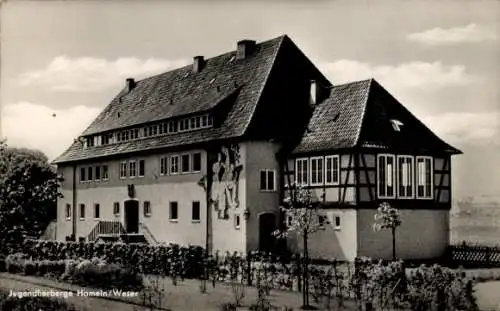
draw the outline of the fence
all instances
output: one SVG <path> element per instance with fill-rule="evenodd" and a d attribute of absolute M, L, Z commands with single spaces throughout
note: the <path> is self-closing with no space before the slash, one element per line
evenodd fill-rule
<path fill-rule="evenodd" d="M 460 265 L 466 267 L 500 267 L 500 247 L 494 247 L 475 245 L 462 244 L 460 245 L 451 245 L 448 250 L 448 260 L 454 265 Z"/>

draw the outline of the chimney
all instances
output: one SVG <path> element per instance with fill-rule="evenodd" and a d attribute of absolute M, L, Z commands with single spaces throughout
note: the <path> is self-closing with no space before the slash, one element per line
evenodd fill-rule
<path fill-rule="evenodd" d="M 318 81 L 315 80 L 311 80 L 310 85 L 310 106 L 314 106 L 324 99 L 324 98 L 326 94 L 327 96 L 325 87 L 321 85 Z"/>
<path fill-rule="evenodd" d="M 238 60 L 247 58 L 250 55 L 254 52 L 256 45 L 256 41 L 250 40 L 242 40 L 238 42 L 237 43 L 236 59 L 238 59 Z"/>
<path fill-rule="evenodd" d="M 200 73 L 203 68 L 205 64 L 205 61 L 203 56 L 196 56 L 194 57 L 193 66 L 193 72 L 196 73 Z"/>
<path fill-rule="evenodd" d="M 132 91 L 136 84 L 134 78 L 127 78 L 126 81 L 126 88 L 127 92 L 128 92 Z"/>

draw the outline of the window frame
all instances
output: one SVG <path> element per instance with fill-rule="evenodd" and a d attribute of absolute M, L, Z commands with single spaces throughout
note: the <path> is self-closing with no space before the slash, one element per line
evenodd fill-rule
<path fill-rule="evenodd" d="M 120 163 L 119 174 L 119 178 L 122 179 L 126 179 L 128 175 L 128 168 L 127 161 L 121 161 Z M 124 175 L 122 174 L 123 172 L 125 173 Z"/>
<path fill-rule="evenodd" d="M 320 156 L 309 157 L 309 185 L 312 186 L 320 186 L 324 184 L 324 178 L 323 180 L 324 174 L 324 157 Z M 316 161 L 316 165 L 318 166 L 319 160 L 321 163 L 321 172 L 317 167 L 315 177 L 317 178 L 320 177 L 322 181 L 313 182 L 313 168 L 312 170 L 313 165 L 313 161 Z"/>
<path fill-rule="evenodd" d="M 143 213 L 144 217 L 150 217 L 152 213 L 151 202 L 146 200 L 146 201 L 143 202 Z"/>
<path fill-rule="evenodd" d="M 201 221 L 201 205 L 200 201 L 192 201 L 192 205 L 191 214 L 192 215 L 191 219 L 192 223 L 200 223 Z M 195 214 L 195 206 L 197 206 L 198 212 L 198 218 L 196 219 L 194 218 Z"/>
<path fill-rule="evenodd" d="M 324 166 L 324 170 L 325 174 L 324 179 L 324 184 L 327 185 L 339 185 L 340 183 L 340 156 L 338 155 L 327 155 L 326 157 L 325 155 Z M 327 164 L 328 160 L 332 160 L 332 170 L 330 173 L 327 168 Z M 326 177 L 331 177 L 333 181 L 329 182 L 328 183 L 328 178 Z M 337 168 L 336 172 L 335 173 L 334 165 L 336 162 Z"/>
<path fill-rule="evenodd" d="M 100 204 L 98 203 L 94 203 L 93 216 L 94 220 L 100 220 Z"/>
<path fill-rule="evenodd" d="M 86 177 L 87 173 L 87 171 L 86 167 L 80 167 L 80 171 L 79 178 L 81 183 L 83 183 L 87 181 Z"/>
<path fill-rule="evenodd" d="M 139 159 L 138 162 L 139 164 L 137 168 L 137 174 L 138 178 L 143 178 L 145 175 L 146 167 L 146 163 L 145 159 Z M 141 166 L 142 168 L 142 173 L 141 170 Z"/>
<path fill-rule="evenodd" d="M 79 218 L 81 221 L 85 220 L 86 214 L 85 216 L 86 212 L 86 208 L 85 204 L 81 203 L 79 205 Z M 82 212 L 83 210 L 83 214 Z"/>
<path fill-rule="evenodd" d="M 202 156 L 201 152 L 195 152 L 190 156 L 192 157 L 191 162 L 191 168 L 193 173 L 197 173 L 201 172 L 202 168 Z M 195 160 L 195 155 L 199 155 L 199 169 L 197 170 L 195 170 L 195 167 L 194 162 L 195 164 L 194 158 Z"/>
<path fill-rule="evenodd" d="M 94 176 L 93 172 L 94 170 L 93 166 L 88 166 L 87 169 L 87 180 L 90 182 L 94 181 Z"/>
<path fill-rule="evenodd" d="M 172 222 L 178 222 L 179 218 L 179 205 L 177 201 L 170 201 L 169 204 L 169 221 Z M 176 214 L 176 218 L 172 218 L 172 209 L 175 205 Z"/>
<path fill-rule="evenodd" d="M 434 200 L 434 161 L 432 156 L 416 156 L 415 159 L 415 198 L 422 200 Z M 424 181 L 424 195 L 420 196 L 418 193 L 419 181 L 420 173 L 418 165 L 420 159 L 422 159 L 425 167 L 426 160 L 429 160 L 430 164 L 429 163 L 430 175 L 430 188 L 429 193 L 426 193 L 426 177 Z M 426 171 L 423 172 L 424 176 L 426 175 Z"/>
<path fill-rule="evenodd" d="M 118 202 L 114 202 L 113 205 L 113 215 L 115 216 L 119 216 L 120 214 L 120 203 Z"/>
<path fill-rule="evenodd" d="M 191 155 L 188 153 L 183 153 L 185 154 L 181 154 L 180 161 L 181 162 L 180 164 L 181 168 L 180 173 L 183 174 L 187 174 L 191 173 Z M 187 171 L 184 171 L 184 160 L 185 156 L 188 160 L 188 166 Z"/>
<path fill-rule="evenodd" d="M 135 160 L 129 160 L 128 163 L 128 177 L 131 179 L 135 179 L 137 176 L 138 171 L 137 168 L 137 161 Z M 134 169 L 132 171 L 132 165 Z M 133 176 L 132 174 L 133 171 Z"/>
<path fill-rule="evenodd" d="M 307 157 L 303 157 L 301 158 L 296 158 L 295 161 L 295 184 L 303 186 L 308 186 L 309 184 L 309 162 Z M 305 170 L 305 174 L 303 174 L 303 170 L 301 170 L 301 176 L 305 176 L 306 181 L 305 182 L 299 181 L 299 171 L 298 167 L 300 161 L 302 164 L 302 166 L 304 162 L 307 166 Z"/>
<path fill-rule="evenodd" d="M 396 175 L 397 167 L 396 158 L 394 154 L 380 153 L 382 154 L 377 154 L 377 161 L 376 166 L 377 174 L 377 181 L 376 185 L 377 189 L 377 197 L 380 199 L 395 199 L 397 191 Z M 383 195 L 381 194 L 380 189 L 380 158 L 386 158 L 384 171 L 385 173 L 385 190 L 384 188 L 385 194 Z M 387 191 L 389 187 L 387 181 L 388 181 L 387 174 L 387 161 L 388 157 L 392 159 L 391 181 L 392 181 L 391 187 L 393 188 L 393 195 L 387 195 Z"/>
<path fill-rule="evenodd" d="M 397 195 L 398 199 L 413 199 L 415 196 L 415 166 L 414 157 L 410 155 L 397 155 L 396 160 L 397 170 Z M 401 184 L 404 181 L 400 179 L 402 168 L 400 165 L 400 159 L 410 160 L 409 166 L 406 161 L 402 163 L 408 166 L 410 170 L 408 174 L 411 175 L 407 178 L 411 184 L 409 185 L 411 190 L 411 195 L 406 194 L 407 190 L 406 188 L 403 195 L 401 192 Z M 404 186 L 407 187 L 409 186 Z"/>
<path fill-rule="evenodd" d="M 334 229 L 335 231 L 339 231 L 343 228 L 342 227 L 341 215 L 335 214 L 333 216 L 333 223 Z M 337 219 L 338 221 L 338 226 L 337 223 Z"/>
<path fill-rule="evenodd" d="M 94 179 L 96 181 L 100 181 L 102 178 L 101 170 L 101 166 L 97 165 L 99 166 L 95 166 Z M 99 175 L 98 173 L 99 171 Z"/>
<path fill-rule="evenodd" d="M 102 173 L 101 178 L 104 182 L 105 181 L 109 180 L 109 172 L 108 165 L 102 165 Z"/>
<path fill-rule="evenodd" d="M 277 190 L 276 183 L 276 170 L 272 169 L 262 169 L 260 170 L 259 179 L 259 190 L 262 192 L 274 192 Z M 273 183 L 273 187 L 271 190 L 269 187 L 269 182 L 268 184 L 269 178 L 269 173 L 272 173 Z M 262 187 L 262 173 L 265 173 L 265 185 L 264 190 Z"/>
<path fill-rule="evenodd" d="M 241 228 L 241 218 L 240 214 L 234 214 L 234 227 L 236 230 L 240 230 Z"/>
<path fill-rule="evenodd" d="M 65 206 L 65 219 L 67 220 L 71 220 L 72 218 L 72 208 L 71 204 L 67 203 Z"/>
<path fill-rule="evenodd" d="M 170 175 L 178 175 L 179 173 L 179 155 L 171 155 L 168 162 L 169 164 L 169 171 Z M 176 171 L 172 170 L 172 160 L 175 159 L 176 159 Z"/>
<path fill-rule="evenodd" d="M 160 159 L 160 176 L 167 176 L 168 174 L 168 156 L 161 156 Z"/>

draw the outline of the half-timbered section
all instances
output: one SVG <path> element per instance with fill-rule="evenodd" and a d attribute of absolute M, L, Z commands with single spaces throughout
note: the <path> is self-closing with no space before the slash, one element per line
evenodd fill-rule
<path fill-rule="evenodd" d="M 438 257 L 443 254 L 449 241 L 449 225 L 448 214 L 451 207 L 451 156 L 460 152 L 437 137 L 373 79 L 332 87 L 328 98 L 317 104 L 303 138 L 286 162 L 286 183 L 296 182 L 308 187 L 323 206 L 322 212 L 329 220 L 326 230 L 312 237 L 312 255 L 352 259 L 356 256 L 367 256 L 387 258 L 392 255 L 389 232 L 374 232 L 372 228 L 375 212 L 380 203 L 387 202 L 398 208 L 401 212 L 403 223 L 398 230 L 397 253 L 402 258 L 425 258 Z"/>

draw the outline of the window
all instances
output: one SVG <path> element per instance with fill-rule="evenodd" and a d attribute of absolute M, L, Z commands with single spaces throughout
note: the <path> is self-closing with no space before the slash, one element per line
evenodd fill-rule
<path fill-rule="evenodd" d="M 377 177 L 378 185 L 378 198 L 395 198 L 395 190 L 394 185 L 395 181 L 394 174 L 395 159 L 394 155 L 381 154 L 377 156 L 378 162 L 378 179 Z"/>
<path fill-rule="evenodd" d="M 88 181 L 92 181 L 93 179 L 93 167 L 88 167 L 88 177 L 87 175 Z"/>
<path fill-rule="evenodd" d="M 176 155 L 170 157 L 170 174 L 174 175 L 179 173 L 179 157 Z"/>
<path fill-rule="evenodd" d="M 87 147 L 93 147 L 94 145 L 94 137 L 88 137 L 87 140 Z"/>
<path fill-rule="evenodd" d="M 85 182 L 86 180 L 86 168 L 82 167 L 81 169 L 80 167 L 80 180 L 81 182 Z"/>
<path fill-rule="evenodd" d="M 150 216 L 151 214 L 151 205 L 149 201 L 145 201 L 144 204 L 144 208 L 143 206 L 144 211 L 142 212 L 144 212 L 144 216 Z"/>
<path fill-rule="evenodd" d="M 275 172 L 272 170 L 261 170 L 260 175 L 260 190 L 267 191 L 274 191 L 275 189 Z"/>
<path fill-rule="evenodd" d="M 81 204 L 79 205 L 80 209 L 80 218 L 81 220 L 85 219 L 85 204 Z"/>
<path fill-rule="evenodd" d="M 330 185 L 338 185 L 340 181 L 339 157 L 338 155 L 334 155 L 332 156 L 326 156 L 325 159 L 325 184 Z"/>
<path fill-rule="evenodd" d="M 167 162 L 168 158 L 166 157 L 161 157 L 160 160 L 160 175 L 167 175 Z"/>
<path fill-rule="evenodd" d="M 119 202 L 114 202 L 113 207 L 113 214 L 116 216 L 120 214 L 120 206 Z"/>
<path fill-rule="evenodd" d="M 101 178 L 101 168 L 100 166 L 96 166 L 95 169 L 95 180 L 100 180 Z"/>
<path fill-rule="evenodd" d="M 321 157 L 312 157 L 310 161 L 311 163 L 311 169 L 310 171 L 311 175 L 310 179 L 311 185 L 319 185 L 323 184 L 323 177 L 324 173 L 323 172 L 323 158 Z"/>
<path fill-rule="evenodd" d="M 192 204 L 192 221 L 195 222 L 199 222 L 200 220 L 200 202 L 198 201 L 193 201 Z"/>
<path fill-rule="evenodd" d="M 201 170 L 201 153 L 194 153 L 192 156 L 192 171 L 195 172 L 200 172 Z"/>
<path fill-rule="evenodd" d="M 188 154 L 184 154 L 183 156 L 182 154 L 181 161 L 182 169 L 182 173 L 189 173 L 190 171 L 190 155 Z"/>
<path fill-rule="evenodd" d="M 173 133 L 177 131 L 177 122 L 173 121 L 174 122 L 169 122 L 169 130 L 168 128 L 169 133 Z"/>
<path fill-rule="evenodd" d="M 334 229 L 339 230 L 341 229 L 341 220 L 340 216 L 335 216 L 335 221 L 334 225 L 335 223 Z"/>
<path fill-rule="evenodd" d="M 130 161 L 129 164 L 129 177 L 131 178 L 135 178 L 136 176 L 137 171 L 136 168 L 136 161 Z"/>
<path fill-rule="evenodd" d="M 203 115 L 202 118 L 202 122 L 201 120 L 202 124 L 201 123 L 202 127 L 207 127 L 208 123 L 208 122 L 207 118 L 208 119 L 207 115 Z"/>
<path fill-rule="evenodd" d="M 122 179 L 127 177 L 127 163 L 125 162 L 121 162 L 120 165 L 120 178 Z"/>
<path fill-rule="evenodd" d="M 194 129 L 196 124 L 196 119 L 197 118 L 193 117 L 191 118 L 190 119 L 190 129 Z"/>
<path fill-rule="evenodd" d="M 433 199 L 433 181 L 432 158 L 424 156 L 417 156 L 416 159 L 416 166 L 417 186 L 417 190 L 416 192 L 417 198 L 428 199 Z"/>
<path fill-rule="evenodd" d="M 213 125 L 213 120 L 212 116 L 208 116 L 208 119 L 207 126 L 210 127 Z"/>
<path fill-rule="evenodd" d="M 234 216 L 234 226 L 236 229 L 240 229 L 240 215 L 236 214 Z"/>
<path fill-rule="evenodd" d="M 145 160 L 139 160 L 139 172 L 138 176 L 140 177 L 144 177 L 145 175 Z"/>
<path fill-rule="evenodd" d="M 302 185 L 307 185 L 308 183 L 308 162 L 307 158 L 296 159 L 295 175 L 295 179 L 297 184 Z"/>
<path fill-rule="evenodd" d="M 414 181 L 413 172 L 413 156 L 397 156 L 398 164 L 398 198 L 414 198 L 413 189 L 413 179 Z"/>
<path fill-rule="evenodd" d="M 96 203 L 95 205 L 94 203 L 94 219 L 99 219 L 100 217 L 100 204 Z"/>
<path fill-rule="evenodd" d="M 172 221 L 177 221 L 178 219 L 178 203 L 176 202 L 170 202 L 169 219 Z"/>
<path fill-rule="evenodd" d="M 324 226 L 326 223 L 326 216 L 322 215 L 318 215 L 318 222 L 320 226 Z"/>
<path fill-rule="evenodd" d="M 71 219 L 71 213 L 72 215 L 71 208 L 71 204 L 66 204 L 65 215 L 67 220 Z"/>
<path fill-rule="evenodd" d="M 109 176 L 108 178 L 108 167 L 109 166 L 105 165 L 103 166 L 102 167 L 102 179 L 104 180 L 108 180 Z"/>

